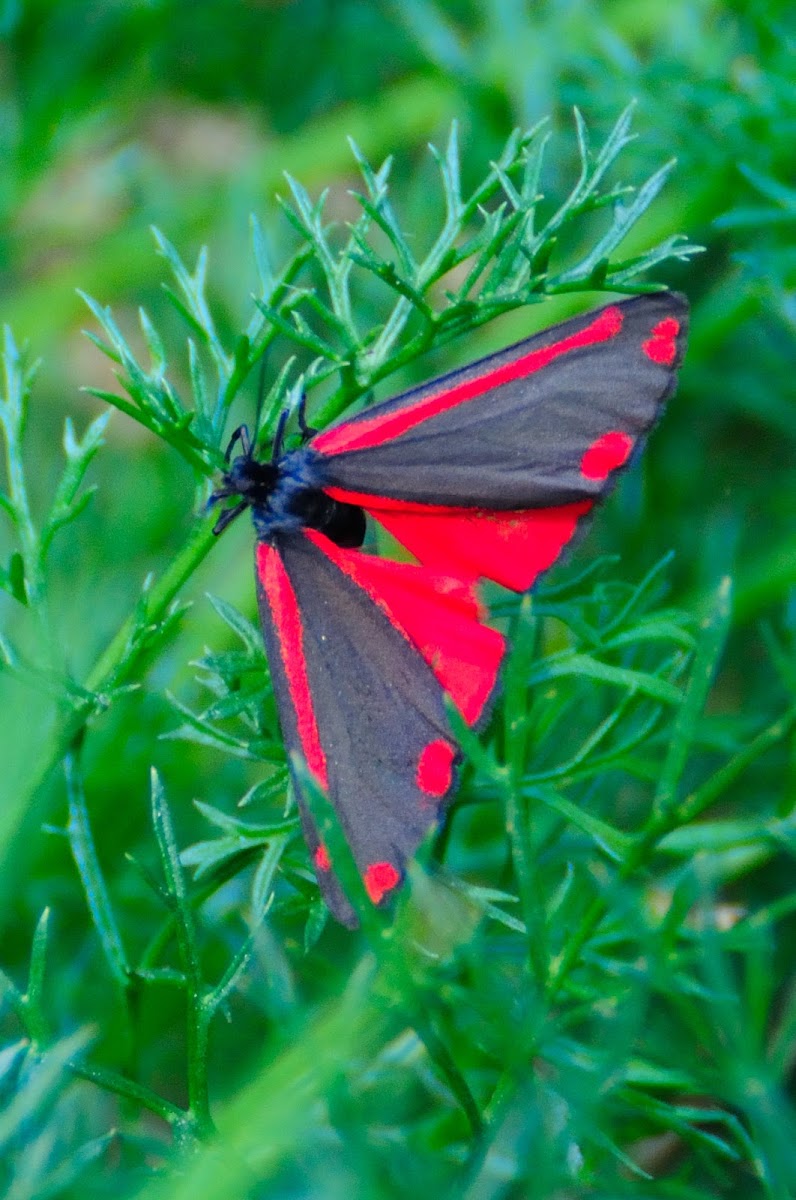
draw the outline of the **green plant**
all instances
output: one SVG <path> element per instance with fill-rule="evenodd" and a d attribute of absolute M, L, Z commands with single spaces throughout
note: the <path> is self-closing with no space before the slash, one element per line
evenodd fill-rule
<path fill-rule="evenodd" d="M 577 115 L 580 174 L 563 200 L 539 196 L 546 133 L 513 134 L 479 185 L 463 196 L 455 128 L 439 164 L 444 209 L 437 234 L 420 254 L 389 200 L 389 162 L 375 170 L 357 149 L 359 215 L 344 229 L 324 224 L 324 205 L 291 180 L 293 247 L 280 270 L 272 270 L 258 226 L 253 235 L 260 286 L 249 325 L 229 344 L 219 333 L 206 294 L 206 256 L 191 273 L 162 235 L 156 239 L 174 280 L 168 297 L 189 331 L 184 361 L 176 360 L 144 311 L 140 323 L 150 362 L 144 366 L 111 311 L 89 300 L 123 393 L 90 389 L 166 443 L 194 472 L 197 517 L 159 579 L 147 581 L 132 610 L 81 683 L 71 678 L 54 637 L 46 567 L 49 543 L 85 509 L 84 475 L 103 438 L 104 415 L 78 441 L 67 425 L 66 468 L 45 520 L 36 522 L 25 475 L 22 438 L 33 375 L 8 334 L 2 416 L 8 462 L 7 510 L 19 541 L 1 581 L 37 630 L 3 644 L 4 669 L 56 699 L 51 745 L 2 817 L 8 896 L 12 857 L 24 857 L 48 775 L 64 764 L 69 818 L 59 834 L 74 860 L 91 920 L 91 954 L 102 980 L 95 1040 L 58 1041 L 72 1021 L 51 1013 L 46 981 L 61 968 L 41 922 L 24 991 L 7 978 L 4 997 L 30 1045 L 5 1052 L 13 1098 L 3 1118 L 13 1150 L 6 1169 L 11 1195 L 68 1194 L 79 1169 L 91 1169 L 118 1123 L 132 1187 L 154 1156 L 163 1168 L 150 1191 L 204 1197 L 343 1189 L 353 1162 L 367 1194 L 395 1194 L 399 1184 L 477 1196 L 514 1186 L 539 1197 L 574 1188 L 621 1195 L 652 1172 L 642 1138 L 667 1137 L 688 1163 L 665 1194 L 703 1196 L 737 1172 L 754 1196 L 785 1196 L 794 1183 L 782 1048 L 789 1046 L 796 1008 L 790 993 L 770 1023 L 772 932 L 787 913 L 773 902 L 722 928 L 722 893 L 744 872 L 793 847 L 790 808 L 751 823 L 726 820 L 719 809 L 739 782 L 780 750 L 796 718 L 787 651 L 772 632 L 771 653 L 790 699 L 743 720 L 705 712 L 729 627 L 731 587 L 724 579 L 697 618 L 665 602 L 666 561 L 633 585 L 619 581 L 610 559 L 558 573 L 531 598 L 493 605 L 513 636 L 502 707 L 483 743 L 460 729 L 470 763 L 452 821 L 412 879 L 393 922 L 363 906 L 360 936 L 328 930 L 300 839 L 258 631 L 224 599 L 212 601 L 235 644 L 201 654 L 196 669 L 207 703 L 171 702 L 170 746 L 257 766 L 241 791 L 247 819 L 231 814 L 224 790 L 213 786 L 198 808 L 210 830 L 181 852 L 162 776 L 152 772 L 150 805 L 158 868 L 139 855 L 110 881 L 91 811 L 90 752 L 97 722 L 132 704 L 151 664 L 167 653 L 184 611 L 178 597 L 214 543 L 204 508 L 231 406 L 263 360 L 269 385 L 256 441 L 267 447 L 280 412 L 306 391 L 314 424 L 323 425 L 369 395 L 386 376 L 502 314 L 558 294 L 652 288 L 643 273 L 696 250 L 677 237 L 625 260 L 612 257 L 661 190 L 671 163 L 636 188 L 612 184 L 610 172 L 630 137 L 627 111 L 595 153 Z M 54 1134 L 68 1074 L 94 1085 L 100 1133 L 79 1129 L 66 1150 Z M 267 1049 L 256 1069 L 238 1052 L 229 1081 L 211 1044 L 226 1012 Z M 155 1050 L 159 996 L 170 1028 L 184 1029 L 184 1066 Z M 147 1135 L 141 1109 L 167 1122 L 179 1154 Z M 265 997 L 246 996 L 258 1019 L 248 1019 L 237 998 L 255 968 Z M 312 801 L 334 840 L 334 822 L 320 793 Z M 699 1053 L 667 1057 L 668 1045 L 699 1046 Z M 756 1019 L 750 1030 L 739 1020 L 742 996 Z"/>

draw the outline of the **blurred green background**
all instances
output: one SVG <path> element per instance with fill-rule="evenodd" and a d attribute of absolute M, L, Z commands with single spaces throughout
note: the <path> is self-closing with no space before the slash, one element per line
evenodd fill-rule
<path fill-rule="evenodd" d="M 477 182 L 512 130 L 549 117 L 554 138 L 543 183 L 553 196 L 564 192 L 577 171 L 572 107 L 580 107 L 597 143 L 634 98 L 636 140 L 621 159 L 625 182 L 636 182 L 673 156 L 677 171 L 634 235 L 635 250 L 682 231 L 706 253 L 664 273 L 662 281 L 689 294 L 693 307 L 692 339 L 679 391 L 650 446 L 643 470 L 612 499 L 578 558 L 580 565 L 602 552 L 621 553 L 621 578 L 637 580 L 670 549 L 669 600 L 697 613 L 726 573 L 735 581 L 733 624 L 712 708 L 729 720 L 710 750 L 751 735 L 788 706 L 796 616 L 796 371 L 796 111 L 793 4 L 687 0 L 464 1 L 433 5 L 425 0 L 95 0 L 3 0 L 0 7 L 0 312 L 43 365 L 31 404 L 26 449 L 32 505 L 43 505 L 57 480 L 65 416 L 81 430 L 102 406 L 80 388 L 114 386 L 107 363 L 80 331 L 96 327 L 75 289 L 109 305 L 135 347 L 137 306 L 144 304 L 167 343 L 182 348 L 185 336 L 162 292 L 165 269 L 148 229 L 156 224 L 190 264 L 203 243 L 210 248 L 209 294 L 220 335 L 229 342 L 249 317 L 255 282 L 248 214 L 257 213 L 278 261 L 293 240 L 274 200 L 288 170 L 314 195 L 331 186 L 330 216 L 350 218 L 347 190 L 356 183 L 347 135 L 376 163 L 394 154 L 393 199 L 408 229 L 436 228 L 441 214 L 427 142 L 444 145 L 452 119 L 459 121 L 466 184 Z M 228 807 L 257 777 L 244 763 L 158 736 L 177 724 L 166 692 L 194 701 L 193 661 L 205 646 L 228 645 L 229 633 L 205 597 L 209 590 L 254 616 L 249 528 L 240 521 L 191 578 L 184 597 L 194 604 L 137 692 L 94 723 L 85 748 L 87 792 L 101 859 L 116 900 L 143 946 L 147 920 L 125 854 L 155 863 L 147 801 L 149 766 L 155 764 L 166 782 L 182 845 L 208 835 L 192 799 Z M 165 569 L 192 528 L 194 479 L 179 457 L 117 412 L 90 475 L 98 490 L 85 515 L 54 544 L 49 588 L 55 624 L 74 678 L 81 681 L 135 602 L 145 575 Z M 23 987 L 33 928 L 45 904 L 53 908 L 52 1025 L 58 1036 L 91 1024 L 112 1042 L 113 1020 L 93 932 L 66 843 L 40 826 L 65 822 L 64 779 L 55 773 L 41 789 L 35 819 L 14 851 L 13 889 L 0 912 L 2 970 Z M 218 1027 L 214 1077 L 219 1096 L 233 1096 L 276 1024 L 286 1045 L 321 1000 L 338 995 L 357 955 L 336 931 L 305 957 L 291 922 L 270 931 L 229 1027 Z M 390 1138 L 408 1116 L 377 1100 L 370 1135 L 362 1125 L 362 1101 L 331 1085 L 323 1103 L 337 1113 L 335 1129 L 355 1127 L 350 1162 L 334 1140 L 301 1156 L 301 1128 L 274 1128 L 262 1176 L 281 1169 L 276 1196 L 364 1194 L 403 1194 Z M 0 672 L 0 796 L 23 792 L 44 752 L 52 715 L 50 699 Z M 142 1011 L 143 1072 L 166 1094 L 180 1090 L 180 1002 L 168 990 Z M 789 814 L 794 781 L 793 754 L 783 748 L 734 797 L 733 815 Z M 56 1158 L 132 1117 L 86 1084 L 71 1103 Z M 137 1186 L 162 1144 L 146 1124 L 112 1153 L 114 1184 L 91 1176 L 97 1194 Z M 424 1107 L 422 1145 L 404 1181 L 421 1187 L 433 1161 L 449 1186 L 461 1151 Z M 413 379 L 521 336 L 530 326 L 516 313 L 410 372 Z M 744 878 L 740 904 L 767 903 L 781 894 L 793 862 L 783 854 Z M 505 1183 L 468 1182 L 466 1196 L 562 1195 L 507 1165 Z M 14 599 L 0 592 L 0 617 L 9 637 L 33 657 L 38 634 Z M 235 892 L 223 892 L 210 917 L 218 963 L 235 937 Z M 720 1195 L 758 1195 L 731 1173 L 709 1185 Z M 530 312 L 534 328 L 571 309 L 558 299 Z M 388 1052 L 369 1028 L 351 1058 Z M 239 413 L 251 415 L 257 384 L 250 380 Z M 13 1196 L 45 1194 L 32 1175 Z M 14 544 L 6 527 L 0 533 L 3 563 Z M 416 1051 L 400 1041 L 390 1047 L 397 1060 Z M 778 965 L 783 990 L 794 985 L 784 962 Z M 776 640 L 779 670 L 770 664 L 770 636 Z M 72 1195 L 69 1179 L 46 1194 Z M 505 967 L 495 943 L 495 971 Z"/>

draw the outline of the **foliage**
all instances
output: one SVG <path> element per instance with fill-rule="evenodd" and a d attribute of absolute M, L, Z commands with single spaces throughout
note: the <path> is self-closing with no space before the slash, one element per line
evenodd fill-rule
<path fill-rule="evenodd" d="M 0 200 L 7 279 L 0 430 L 6 457 L 0 660 L 8 789 L 0 809 L 4 930 L 0 960 L 0 1181 L 9 1197 L 110 1195 L 399 1196 L 413 1188 L 466 1197 L 596 1195 L 787 1197 L 796 1191 L 792 1073 L 794 1047 L 792 743 L 796 708 L 792 607 L 793 197 L 787 155 L 794 129 L 786 14 L 703 3 L 623 11 L 607 5 L 437 4 L 244 6 L 235 25 L 212 0 L 190 7 L 199 55 L 186 60 L 183 5 L 99 6 L 91 20 L 70 0 L 3 7 L 2 28 L 16 72 L 4 82 L 6 169 Z M 483 740 L 460 729 L 469 760 L 451 821 L 424 851 L 393 917 L 363 906 L 357 935 L 327 921 L 299 833 L 259 632 L 251 622 L 250 533 L 236 527 L 215 545 L 204 507 L 230 424 L 253 413 L 261 370 L 266 384 L 258 442 L 267 448 L 280 412 L 306 390 L 314 425 L 452 361 L 466 361 L 609 293 L 647 290 L 666 278 L 695 300 L 694 334 L 680 394 L 650 448 L 643 481 L 628 479 L 573 560 L 518 603 L 493 590 L 490 607 L 513 643 L 500 707 Z M 75 284 L 90 294 L 92 358 L 77 349 Z M 241 238 L 247 209 L 255 209 L 251 281 L 245 276 Z M 453 128 L 442 153 L 413 154 L 428 129 Z M 252 132 L 240 104 L 268 112 L 271 142 Z M 632 140 L 627 97 L 635 92 L 642 137 Z M 211 247 L 186 268 L 182 250 L 205 238 Z M 320 793 L 313 801 L 334 845 L 335 825 Z M 290 200 L 269 204 L 284 165 Z M 64 399 L 64 389 L 89 377 L 84 400 Z M 575 102 L 575 137 L 556 128 Z M 97 89 L 113 76 L 106 108 L 96 109 Z M 161 226 L 153 256 L 142 226 Z M 698 259 L 682 227 L 708 245 Z M 306 39 L 309 19 L 331 36 Z M 189 154 L 198 127 L 201 169 Z"/>

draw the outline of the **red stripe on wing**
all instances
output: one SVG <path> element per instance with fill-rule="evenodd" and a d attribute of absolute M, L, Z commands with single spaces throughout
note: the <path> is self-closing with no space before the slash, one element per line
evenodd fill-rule
<path fill-rule="evenodd" d="M 298 601 L 279 553 L 274 547 L 260 541 L 256 551 L 256 566 L 272 615 L 287 683 L 296 717 L 298 735 L 307 766 L 324 789 L 328 789 L 327 763 L 320 740 L 308 677 L 303 644 L 303 628 Z"/>
<path fill-rule="evenodd" d="M 346 575 L 365 591 L 393 625 L 415 648 L 431 669 L 442 687 L 451 697 L 467 722 L 473 725 L 482 713 L 494 689 L 498 672 L 505 650 L 505 640 L 499 632 L 482 623 L 482 611 L 472 586 L 462 581 L 426 568 L 379 558 L 356 550 L 342 549 L 317 532 L 305 529 L 305 535 Z"/>
<path fill-rule="evenodd" d="M 538 349 L 500 366 L 479 377 L 475 377 L 380 416 L 346 422 L 313 437 L 312 449 L 324 454 L 337 454 L 381 445 L 398 437 L 425 420 L 509 382 L 526 376 L 544 367 L 557 358 L 571 351 L 611 340 L 620 333 L 624 315 L 617 305 L 603 310 L 595 320 L 579 331 L 549 346 Z"/>
<path fill-rule="evenodd" d="M 328 487 L 327 493 L 335 499 L 361 506 L 425 566 L 465 579 L 487 578 L 517 592 L 529 589 L 541 573 L 553 565 L 573 536 L 580 520 L 594 505 L 590 499 L 556 507 L 515 511 L 496 511 L 415 504 Z"/>

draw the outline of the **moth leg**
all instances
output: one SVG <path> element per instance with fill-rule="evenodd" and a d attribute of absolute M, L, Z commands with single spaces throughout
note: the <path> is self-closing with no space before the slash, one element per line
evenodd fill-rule
<path fill-rule="evenodd" d="M 232 508 L 224 510 L 220 515 L 213 528 L 213 534 L 218 535 L 247 508 L 247 501 L 241 501 Z"/>
<path fill-rule="evenodd" d="M 206 503 L 205 507 L 205 511 L 207 511 L 222 500 L 231 495 L 235 494 L 231 489 L 226 486 L 222 486 L 211 494 Z"/>

